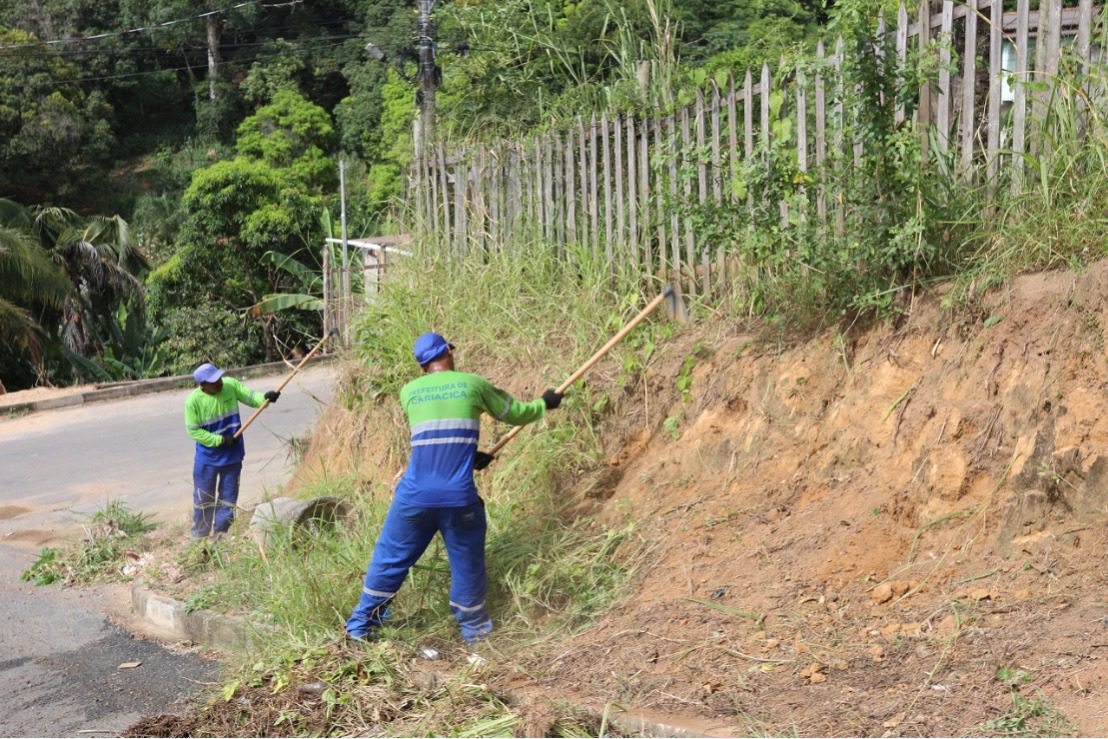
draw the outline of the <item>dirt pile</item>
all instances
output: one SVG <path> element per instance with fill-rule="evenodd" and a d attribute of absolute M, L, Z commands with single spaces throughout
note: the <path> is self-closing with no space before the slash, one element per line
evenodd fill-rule
<path fill-rule="evenodd" d="M 582 697 L 689 719 L 699 733 L 832 735 L 1108 734 L 1108 402 L 1104 328 L 1108 323 L 1108 261 L 1081 274 L 1051 273 L 1020 278 L 1007 291 L 982 298 L 968 314 L 943 311 L 940 295 L 918 301 L 903 325 L 880 327 L 843 342 L 833 330 L 804 345 L 778 351 L 734 333 L 686 333 L 648 377 L 652 398 L 672 398 L 660 407 L 625 399 L 618 425 L 631 431 L 610 450 L 610 470 L 582 484 L 580 512 L 609 525 L 634 520 L 653 553 L 639 570 L 633 593 L 583 635 L 532 654 L 510 676 L 512 687 Z M 683 372 L 686 399 L 673 388 Z"/>

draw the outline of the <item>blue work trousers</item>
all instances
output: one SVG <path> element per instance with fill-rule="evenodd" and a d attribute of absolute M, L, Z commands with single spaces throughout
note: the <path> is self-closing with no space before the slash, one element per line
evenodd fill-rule
<path fill-rule="evenodd" d="M 366 573 L 359 601 L 346 624 L 346 632 L 354 638 L 364 638 L 383 622 L 388 604 L 397 594 L 410 569 L 424 552 L 437 532 L 441 533 L 447 552 L 451 572 L 450 607 L 459 625 L 463 639 L 470 644 L 492 632 L 492 624 L 486 605 L 487 579 L 485 563 L 485 543 L 487 527 L 483 501 L 457 508 L 429 508 L 400 503 L 394 500 L 388 512 Z"/>
<path fill-rule="evenodd" d="M 221 533 L 229 529 L 234 518 L 235 507 L 239 493 L 242 463 L 220 466 L 208 465 L 198 460 L 194 462 L 193 477 L 194 484 L 193 493 L 193 523 L 190 535 L 195 538 L 208 536 L 210 532 Z M 218 489 L 218 502 L 215 498 Z"/>

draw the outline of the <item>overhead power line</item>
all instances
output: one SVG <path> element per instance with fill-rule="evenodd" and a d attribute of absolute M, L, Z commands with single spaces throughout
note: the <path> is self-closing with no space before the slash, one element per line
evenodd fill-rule
<path fill-rule="evenodd" d="M 74 44 L 137 33 L 159 30 L 179 24 L 230 12 L 243 7 L 254 6 L 265 8 L 285 7 L 300 4 L 304 0 L 292 0 L 282 3 L 264 3 L 259 0 L 249 0 L 226 8 L 212 10 L 192 16 L 162 22 L 147 26 L 103 33 L 69 39 L 58 39 L 0 46 L 0 50 L 14 49 L 50 45 Z"/>
<path fill-rule="evenodd" d="M 208 45 L 182 45 L 169 49 L 159 46 L 132 46 L 112 48 L 99 48 L 48 50 L 39 48 L 4 54 L 5 47 L 0 47 L 0 57 L 9 58 L 15 57 L 22 58 L 37 57 L 62 58 L 96 55 L 121 57 L 140 52 L 176 53 L 194 51 L 207 51 Z M 254 42 L 229 42 L 220 44 L 221 52 L 263 46 L 280 42 L 293 46 L 307 42 L 322 40 L 354 38 L 363 34 L 358 33 L 316 36 L 304 36 L 292 38 L 277 38 Z M 291 26 L 263 29 L 269 31 L 291 28 Z"/>
<path fill-rule="evenodd" d="M 65 81 L 74 84 L 133 78 L 170 72 L 192 71 L 205 65 L 200 64 L 162 68 L 137 72 L 125 73 L 79 78 Z M 252 56 L 224 60 L 224 65 L 235 66 L 262 60 L 279 58 L 285 54 L 285 50 L 272 53 L 262 53 Z M 309 46 L 304 46 L 288 51 L 292 53 L 303 54 L 319 51 L 324 51 L 338 47 L 342 43 L 342 39 Z"/>

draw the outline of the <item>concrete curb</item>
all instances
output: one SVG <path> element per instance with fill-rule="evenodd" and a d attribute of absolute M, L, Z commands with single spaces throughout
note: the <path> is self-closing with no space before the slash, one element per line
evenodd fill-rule
<path fill-rule="evenodd" d="M 149 624 L 182 640 L 230 651 L 239 651 L 251 648 L 256 637 L 256 630 L 244 619 L 218 614 L 204 610 L 189 612 L 184 603 L 152 591 L 139 579 L 132 581 L 131 594 L 133 612 Z"/>
<path fill-rule="evenodd" d="M 0 416 L 21 416 L 32 412 L 50 410 L 81 405 L 91 403 L 191 387 L 195 385 L 192 374 L 161 378 L 101 384 L 92 390 L 36 401 L 8 405 L 4 405 L 2 400 L 4 396 L 0 396 Z M 226 370 L 227 375 L 238 378 L 248 378 L 270 374 L 277 370 L 291 370 L 290 365 L 284 362 L 273 362 Z M 327 362 L 335 359 L 335 354 L 316 356 L 304 369 L 321 362 Z"/>

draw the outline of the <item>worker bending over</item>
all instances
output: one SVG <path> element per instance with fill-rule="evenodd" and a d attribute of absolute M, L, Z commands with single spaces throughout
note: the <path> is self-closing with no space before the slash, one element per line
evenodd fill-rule
<path fill-rule="evenodd" d="M 523 425 L 542 418 L 546 410 L 558 408 L 563 396 L 551 389 L 534 401 L 522 404 L 478 375 L 455 371 L 453 346 L 437 333 L 424 333 L 414 342 L 413 353 L 425 374 L 402 387 L 399 398 L 408 418 L 411 436 L 411 456 L 382 527 L 365 578 L 359 602 L 345 625 L 350 638 L 371 640 L 387 614 L 387 606 L 396 595 L 411 568 L 439 531 L 446 547 L 451 572 L 450 607 L 459 624 L 463 639 L 471 644 L 490 633 L 493 628 L 486 604 L 487 580 L 485 561 L 486 516 L 473 477 L 473 469 L 483 469 L 493 458 L 477 450 L 482 412 L 513 425 Z"/>

